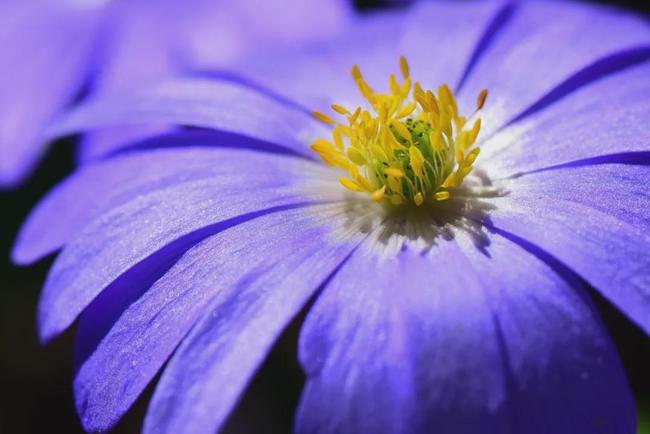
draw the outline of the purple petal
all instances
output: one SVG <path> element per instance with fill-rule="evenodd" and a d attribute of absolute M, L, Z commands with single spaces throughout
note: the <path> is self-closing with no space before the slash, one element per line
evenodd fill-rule
<path fill-rule="evenodd" d="M 101 16 L 102 8 L 69 5 L 46 1 L 26 1 L 22 2 L 7 2 L 0 6 L 0 38 L 3 42 L 0 52 L 0 186 L 10 187 L 21 181 L 43 153 L 44 144 L 40 136 L 42 130 L 52 117 L 80 91 L 88 72 L 87 66 L 96 34 L 98 20 Z"/>
<path fill-rule="evenodd" d="M 405 23 L 404 13 L 400 12 L 377 14 L 356 20 L 350 31 L 328 42 L 306 47 L 299 50 L 279 50 L 263 51 L 247 59 L 236 69 L 246 77 L 238 81 L 254 83 L 258 87 L 269 89 L 274 93 L 312 110 L 328 110 L 331 103 L 335 101 L 339 103 L 358 103 L 358 91 L 350 73 L 353 64 L 359 64 L 370 80 L 379 77 L 382 83 L 387 79 L 388 73 L 396 70 L 398 66 L 398 42 Z"/>
<path fill-rule="evenodd" d="M 136 143 L 140 143 L 148 139 L 162 135 L 174 129 L 167 127 L 126 127 L 124 128 L 114 128 L 104 129 L 84 135 L 77 147 L 77 156 L 78 163 L 83 164 L 105 158 L 121 151 L 131 146 Z"/>
<path fill-rule="evenodd" d="M 650 27 L 643 18 L 613 9 L 568 2 L 520 2 L 509 21 L 487 50 L 462 89 L 461 106 L 472 107 L 480 90 L 487 87 L 490 92 L 490 100 L 484 109 L 484 132 L 489 134 L 534 104 L 572 75 L 604 58 L 629 49 L 650 44 Z M 581 80 L 589 80 L 593 77 L 585 76 Z M 575 82 L 573 86 L 579 86 L 581 82 Z"/>
<path fill-rule="evenodd" d="M 187 7 L 187 1 L 168 1 L 165 10 L 169 22 L 175 26 L 176 34 L 175 42 L 177 51 L 186 57 L 185 62 L 195 67 L 211 68 L 237 64 L 255 49 L 272 51 L 301 45 L 308 41 L 316 41 L 328 38 L 344 29 L 349 23 L 352 17 L 352 8 L 350 2 L 343 0 L 331 0 L 320 2 L 305 0 L 268 0 L 261 2 L 254 0 L 192 0 L 192 7 Z"/>
<path fill-rule="evenodd" d="M 110 9 L 104 24 L 105 36 L 103 50 L 103 62 L 93 84 L 93 92 L 105 92 L 138 87 L 171 75 L 178 69 L 173 55 L 170 39 L 168 35 L 170 25 L 169 18 L 162 12 L 166 11 L 165 4 L 170 1 L 161 2 L 163 7 L 153 9 L 145 2 L 114 3 Z M 79 146 L 80 160 L 85 161 L 101 157 L 138 139 L 150 136 L 159 132 L 160 128 L 132 128 L 98 132 L 83 138 L 83 143 Z"/>
<path fill-rule="evenodd" d="M 121 155 L 103 162 L 94 163 L 80 169 L 52 190 L 34 209 L 22 227 L 12 253 L 12 260 L 19 264 L 31 263 L 59 249 L 87 224 L 105 212 L 142 195 L 193 179 L 201 179 L 232 174 L 232 166 L 244 154 L 216 149 L 204 148 L 200 146 L 237 146 L 230 140 L 214 132 L 184 132 L 178 134 L 152 139 L 156 146 L 183 146 L 184 150 L 174 149 L 152 150 L 144 153 L 138 152 Z"/>
<path fill-rule="evenodd" d="M 485 48 L 483 42 L 497 32 L 503 24 L 504 16 L 508 16 L 512 6 L 510 1 L 498 0 L 496 1 L 468 2 L 447 1 L 433 2 L 424 2 L 416 7 L 400 42 L 401 53 L 405 54 L 411 67 L 413 79 L 420 81 L 426 87 L 434 89 L 444 83 L 454 88 L 472 66 L 472 56 L 481 56 Z M 383 76 L 382 83 L 386 82 L 386 76 Z"/>
<path fill-rule="evenodd" d="M 399 71 L 399 56 L 404 54 L 411 63 L 413 77 L 429 87 L 445 83 L 455 85 L 460 79 L 471 55 L 490 23 L 505 6 L 506 2 L 486 2 L 474 3 L 442 2 L 421 2 L 410 9 L 407 13 L 393 12 L 386 14 L 375 14 L 361 19 L 346 33 L 327 44 L 321 44 L 298 52 L 262 53 L 252 58 L 244 73 L 255 82 L 276 92 L 309 107 L 324 109 L 332 102 L 347 104 L 359 104 L 361 98 L 350 73 L 352 65 L 358 64 L 369 83 L 379 89 L 388 87 L 388 74 Z"/>
<path fill-rule="evenodd" d="M 530 174 L 511 181 L 504 181 L 512 185 L 513 197 L 524 193 L 527 197 L 544 191 L 554 200 L 578 203 L 585 206 L 607 214 L 623 222 L 641 229 L 650 228 L 650 194 L 648 190 L 646 181 L 650 175 L 650 167 L 646 166 L 611 164 L 604 164 L 595 166 L 577 167 Z"/>
<path fill-rule="evenodd" d="M 116 3 L 111 10 L 112 14 L 106 26 L 110 30 L 105 51 L 106 64 L 102 67 L 95 89 L 104 92 L 121 88 L 132 88 L 169 75 L 182 66 L 196 68 L 214 68 L 237 63 L 255 47 L 266 51 L 295 46 L 311 41 L 322 39 L 340 31 L 347 25 L 351 14 L 349 2 L 341 0 L 314 3 L 302 0 L 268 0 L 261 3 L 256 0 L 217 1 L 191 0 L 189 8 L 186 1 L 166 0 L 153 10 L 147 2 Z M 102 157 L 151 132 L 146 128 L 131 128 L 91 134 L 80 147 L 81 161 Z"/>
<path fill-rule="evenodd" d="M 78 331 L 78 356 L 83 360 L 75 379 L 77 405 L 85 429 L 89 431 L 106 431 L 124 414 L 161 367 L 181 340 L 210 305 L 208 317 L 190 337 L 164 375 L 150 418 L 157 431 L 176 432 L 175 425 L 190 433 L 195 426 L 213 426 L 204 432 L 213 432 L 226 416 L 278 334 L 336 265 L 348 254 L 354 243 L 345 241 L 323 253 L 323 242 L 341 222 L 322 219 L 332 206 L 325 205 L 273 213 L 225 230 L 190 249 L 168 272 L 140 297 L 129 296 L 130 302 L 122 307 L 102 295 L 83 312 Z M 245 351 L 237 350 L 237 342 L 246 342 Z M 168 397 L 166 390 L 174 390 Z"/>
<path fill-rule="evenodd" d="M 280 145 L 299 153 L 312 156 L 307 145 L 314 139 L 327 135 L 327 129 L 308 114 L 282 104 L 251 89 L 233 83 L 198 79 L 181 78 L 171 79 L 154 86 L 138 89 L 130 93 L 107 95 L 84 104 L 69 113 L 55 124 L 49 133 L 54 137 L 95 128 L 115 126 L 135 126 L 150 125 L 157 126 L 176 124 L 203 127 L 232 133 Z"/>
<path fill-rule="evenodd" d="M 314 190 L 305 179 L 305 172 L 309 172 L 311 177 L 325 176 L 328 184 L 334 184 L 331 172 L 320 165 L 292 158 L 252 153 L 240 152 L 239 156 L 231 159 L 228 166 L 230 171 L 227 175 L 175 183 L 167 188 L 139 196 L 103 214 L 88 225 L 68 244 L 57 258 L 47 278 L 39 305 L 39 329 L 43 342 L 51 339 L 71 324 L 82 310 L 103 290 L 113 282 L 115 286 L 137 287 L 154 271 L 202 239 L 257 212 L 264 212 L 303 203 L 339 199 L 340 189 L 331 192 Z"/>
<path fill-rule="evenodd" d="M 477 249 L 470 238 L 458 232 L 454 241 L 440 240 L 427 255 L 403 249 L 397 257 L 379 258 L 376 253 L 359 250 L 326 287 L 309 314 L 300 339 L 300 356 L 308 378 L 297 417 L 296 432 L 323 433 L 371 432 L 380 433 L 441 431 L 459 433 L 548 433 L 611 432 L 633 434 L 635 424 L 633 399 L 613 346 L 581 286 L 569 275 L 570 283 L 561 278 L 554 269 L 501 237 L 493 236 L 485 254 Z"/>
<path fill-rule="evenodd" d="M 165 370 L 155 394 L 145 424 L 145 432 L 188 432 L 215 432 L 225 419 L 278 335 L 319 286 L 362 238 L 357 234 L 338 239 L 323 250 L 324 242 L 341 224 L 332 212 L 340 207 L 317 206 L 260 218 L 208 239 L 194 248 L 134 306 L 125 312 L 99 349 L 88 361 L 100 371 L 85 376 L 84 396 L 95 400 L 86 411 L 87 426 L 104 426 L 104 421 L 133 397 L 132 392 L 141 390 L 202 311 L 203 317 L 185 340 Z M 119 349 L 120 356 L 115 360 L 110 348 Z M 123 382 L 127 386 L 124 397 L 120 393 Z M 100 357 L 105 357 L 108 366 L 102 365 Z M 113 378 L 110 382 L 99 378 Z M 103 403 L 107 393 L 109 402 Z"/>
<path fill-rule="evenodd" d="M 640 151 L 650 151 L 650 132 L 643 121 L 650 116 L 650 63 L 646 63 L 610 76 L 576 92 L 569 97 L 523 121 L 501 131 L 482 145 L 481 164 L 489 173 L 500 177 L 566 163 L 573 161 L 602 155 Z"/>
<path fill-rule="evenodd" d="M 648 166 L 607 164 L 595 166 L 578 167 L 535 173 L 499 184 L 508 190 L 508 195 L 492 200 L 496 208 L 489 215 L 491 225 L 534 243 L 576 271 L 646 332 L 650 333 L 650 258 L 647 252 L 650 244 L 648 210 L 650 206 L 650 196 L 647 190 L 647 181 L 650 170 Z"/>
<path fill-rule="evenodd" d="M 104 22 L 105 38 L 102 52 L 104 61 L 93 82 L 95 90 L 104 91 L 108 89 L 118 89 L 140 84 L 172 74 L 176 70 L 168 36 L 169 28 L 168 17 L 163 14 L 164 6 L 160 9 L 153 9 L 145 2 L 134 1 L 124 4 L 116 3 L 110 8 Z M 160 3 L 170 3 L 166 0 Z"/>

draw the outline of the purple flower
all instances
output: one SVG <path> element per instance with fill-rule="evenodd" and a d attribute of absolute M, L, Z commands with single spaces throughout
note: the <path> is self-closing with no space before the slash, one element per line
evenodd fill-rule
<path fill-rule="evenodd" d="M 254 59 L 249 75 L 235 80 L 180 79 L 87 103 L 64 118 L 51 135 L 122 124 L 179 124 L 205 128 L 181 131 L 129 146 L 111 158 L 86 165 L 52 191 L 34 211 L 21 232 L 12 257 L 25 264 L 63 247 L 48 276 L 38 311 L 41 339 L 47 342 L 79 319 L 74 389 L 84 428 L 103 431 L 113 425 L 166 363 L 145 419 L 145 432 L 213 432 L 222 425 L 281 331 L 305 306 L 309 306 L 297 349 L 307 380 L 295 421 L 296 432 L 635 433 L 634 402 L 614 346 L 590 298 L 592 287 L 646 332 L 650 332 L 650 194 L 647 189 L 650 135 L 650 29 L 646 21 L 619 11 L 569 3 L 543 2 L 439 3 L 422 3 L 404 13 L 374 15 L 337 41 L 285 55 L 276 52 Z M 335 102 L 334 113 L 314 119 L 303 107 L 322 109 Z M 398 67 L 400 53 L 406 56 L 401 78 L 387 79 Z M 473 114 L 485 87 L 491 93 L 481 112 Z M 458 93 L 457 102 L 448 88 L 426 92 L 448 82 Z M 483 119 L 477 141 L 474 131 L 478 115 Z M 307 146 L 311 145 L 327 163 L 323 164 Z"/>
<path fill-rule="evenodd" d="M 278 1 L 226 0 L 4 0 L 0 6 L 0 37 L 3 41 L 0 57 L 0 188 L 12 187 L 21 182 L 44 151 L 42 129 L 83 90 L 106 91 L 124 87 L 132 87 L 155 78 L 161 78 L 187 66 L 196 67 L 227 65 L 235 62 L 253 47 L 291 46 L 301 41 L 323 37 L 340 27 L 347 15 L 346 1 L 320 2 L 317 7 L 305 0 Z M 88 139 L 82 150 L 82 158 L 86 159 L 109 152 L 120 141 L 150 133 L 151 128 L 142 130 L 119 130 Z"/>

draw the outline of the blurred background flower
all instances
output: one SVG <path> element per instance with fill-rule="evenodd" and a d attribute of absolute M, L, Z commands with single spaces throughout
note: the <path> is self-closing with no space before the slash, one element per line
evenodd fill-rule
<path fill-rule="evenodd" d="M 257 50 L 273 47 L 290 47 L 329 36 L 345 27 L 351 8 L 346 0 L 331 0 L 319 2 L 304 0 L 269 1 L 237 0 L 7 0 L 0 3 L 0 106 L 0 188 L 11 188 L 24 179 L 44 153 L 43 128 L 65 107 L 86 94 L 132 86 L 184 70 L 231 65 L 248 55 L 253 47 Z M 85 159 L 108 153 L 114 144 L 137 137 L 143 131 L 117 130 L 87 138 L 81 149 L 81 158 Z"/>
<path fill-rule="evenodd" d="M 1 393 L 0 398 L 0 432 L 44 432 L 54 426 L 66 432 L 73 432 L 80 428 L 74 417 L 70 387 L 69 349 L 70 335 L 41 350 L 36 345 L 36 338 L 33 326 L 33 309 L 37 292 L 48 264 L 41 264 L 26 271 L 21 271 L 5 266 L 9 292 L 2 289 L 0 309 L 0 344 Z M 303 378 L 295 362 L 296 324 L 290 327 L 255 380 L 251 389 L 231 420 L 227 430 L 234 432 L 288 431 Z M 650 356 L 647 340 L 639 330 L 633 326 L 607 303 L 597 298 L 598 304 L 619 347 L 632 385 L 641 403 L 648 399 L 647 367 Z M 63 174 L 61 167 L 70 168 L 69 153 L 62 150 L 51 156 L 43 173 L 22 191 L 3 196 L 3 209 L 9 210 L 2 220 L 4 246 L 8 247 L 17 222 L 44 189 Z M 134 432 L 141 421 L 143 405 L 139 404 L 118 428 L 117 432 Z"/>

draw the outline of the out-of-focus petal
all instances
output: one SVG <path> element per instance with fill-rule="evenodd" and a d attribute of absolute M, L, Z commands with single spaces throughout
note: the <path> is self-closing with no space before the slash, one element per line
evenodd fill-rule
<path fill-rule="evenodd" d="M 294 158 L 268 155 L 246 151 L 231 151 L 233 155 L 227 167 L 231 170 L 227 175 L 201 179 L 190 179 L 136 198 L 103 214 L 85 227 L 64 249 L 57 258 L 48 275 L 39 305 L 39 332 L 43 341 L 47 341 L 69 326 L 86 306 L 107 287 L 140 286 L 140 281 L 147 278 L 157 270 L 204 238 L 261 214 L 314 202 L 339 199 L 340 189 L 332 191 L 315 188 L 306 181 L 305 172 L 309 172 L 311 181 L 321 176 L 327 177 L 327 186 L 336 184 L 330 172 L 321 165 Z"/>
<path fill-rule="evenodd" d="M 105 35 L 101 53 L 103 61 L 91 85 L 93 93 L 136 88 L 171 75 L 178 70 L 176 55 L 172 48 L 175 38 L 170 32 L 173 21 L 168 21 L 169 17 L 164 14 L 166 1 L 160 2 L 160 6 L 154 7 L 147 1 L 131 1 L 121 3 L 116 1 L 109 10 L 102 28 Z M 152 136 L 162 128 L 143 127 L 145 128 L 125 128 L 92 133 L 83 138 L 78 148 L 78 157 L 83 162 L 104 156 L 138 139 Z M 186 5 L 186 9 L 194 8 Z"/>
<path fill-rule="evenodd" d="M 404 12 L 387 13 L 379 13 L 359 20 L 350 31 L 330 41 L 298 50 L 277 50 L 260 53 L 247 59 L 241 68 L 241 73 L 253 82 L 302 105 L 314 110 L 327 110 L 332 102 L 343 104 L 359 103 L 360 96 L 350 72 L 353 64 L 359 64 L 363 72 L 374 85 L 383 85 L 390 72 L 398 70 L 398 49 L 399 35 L 403 33 L 405 22 Z M 375 78 L 379 78 L 381 82 L 375 83 Z"/>
<path fill-rule="evenodd" d="M 81 168 L 53 189 L 35 208 L 25 222 L 17 238 L 12 254 L 13 261 L 19 264 L 31 263 L 59 249 L 87 224 L 108 210 L 143 195 L 193 179 L 202 179 L 233 174 L 231 163 L 242 154 L 225 153 L 214 147 L 243 147 L 255 145 L 255 141 L 249 139 L 245 144 L 211 131 L 191 131 L 155 138 L 138 146 L 166 147 L 170 149 L 153 149 L 146 152 L 131 152 L 105 161 L 93 163 Z M 185 148 L 180 150 L 175 147 Z"/>
<path fill-rule="evenodd" d="M 174 41 L 176 53 L 184 57 L 184 63 L 194 68 L 200 67 L 211 68 L 235 64 L 241 61 L 254 50 L 274 50 L 299 46 L 309 41 L 317 41 L 331 37 L 346 28 L 352 19 L 352 4 L 345 0 L 331 0 L 315 2 L 310 0 L 267 0 L 263 2 L 255 0 L 192 0 L 192 7 L 187 7 L 187 1 L 183 0 L 167 1 L 163 11 L 176 30 Z"/>
<path fill-rule="evenodd" d="M 229 82 L 187 78 L 167 80 L 159 84 L 129 92 L 107 95 L 86 103 L 71 111 L 52 126 L 48 134 L 53 137 L 101 127 L 155 125 L 184 125 L 211 128 L 273 143 L 304 155 L 313 156 L 307 145 L 317 138 L 327 135 L 327 129 L 307 113 L 280 103 L 250 88 Z"/>
<path fill-rule="evenodd" d="M 462 89 L 460 101 L 461 106 L 472 107 L 480 90 L 487 87 L 490 91 L 489 103 L 485 106 L 483 115 L 485 130 L 488 134 L 523 112 L 574 75 L 606 58 L 634 48 L 650 46 L 650 25 L 641 17 L 615 9 L 570 2 L 532 2 L 519 2 L 510 18 L 479 61 Z M 571 84 L 574 89 L 608 71 L 597 69 L 591 73 L 582 75 Z M 563 89 L 568 94 L 572 89 Z"/>
<path fill-rule="evenodd" d="M 454 241 L 441 240 L 425 255 L 405 249 L 397 257 L 380 259 L 359 249 L 324 290 L 307 318 L 300 340 L 300 356 L 308 378 L 297 417 L 297 433 L 335 433 L 362 432 L 385 433 L 438 431 L 460 433 L 545 433 L 610 432 L 634 434 L 634 402 L 614 348 L 586 294 L 575 277 L 541 261 L 497 235 L 483 253 L 466 236 L 459 233 Z"/>
<path fill-rule="evenodd" d="M 125 411 L 200 316 L 204 316 L 166 367 L 150 408 L 144 432 L 216 432 L 231 410 L 278 335 L 319 286 L 358 243 L 362 235 L 353 233 L 328 243 L 332 233 L 340 230 L 340 207 L 331 205 L 317 206 L 281 212 L 263 217 L 227 230 L 206 240 L 186 253 L 173 268 L 136 302 L 130 305 L 115 323 L 101 321 L 96 332 L 97 318 L 105 317 L 106 303 L 94 303 L 82 318 L 79 332 L 92 335 L 87 343 L 91 349 L 95 336 L 103 337 L 105 325 L 111 329 L 81 368 L 76 381 L 77 398 L 87 429 L 105 428 Z"/>
<path fill-rule="evenodd" d="M 604 164 L 595 166 L 576 167 L 535 173 L 497 184 L 507 191 L 507 195 L 491 200 L 497 208 L 489 213 L 489 224 L 534 243 L 577 272 L 646 332 L 650 334 L 650 317 L 647 313 L 650 308 L 650 256 L 647 249 L 650 242 L 648 213 L 650 197 L 646 187 L 650 170 L 648 166 Z"/>
<path fill-rule="evenodd" d="M 9 187 L 19 183 L 41 156 L 45 146 L 40 135 L 42 130 L 55 114 L 80 92 L 88 72 L 99 21 L 103 8 L 71 2 L 37 1 L 9 2 L 0 6 L 0 38 L 2 45 L 0 52 L 0 186 Z"/>
<path fill-rule="evenodd" d="M 437 86 L 444 83 L 454 86 L 460 79 L 482 37 L 503 9 L 508 7 L 508 2 L 465 3 L 442 1 L 438 2 L 421 2 L 406 12 L 379 13 L 361 19 L 346 33 L 330 42 L 312 46 L 300 51 L 261 53 L 251 59 L 244 74 L 255 82 L 311 108 L 326 109 L 330 103 L 359 104 L 361 96 L 350 74 L 351 67 L 357 63 L 367 80 L 377 91 L 388 88 L 387 78 L 392 71 L 399 75 L 399 55 L 405 55 L 412 65 L 412 77 L 427 86 Z"/>
<path fill-rule="evenodd" d="M 102 129 L 86 134 L 81 138 L 77 148 L 76 157 L 80 165 L 93 162 L 110 156 L 137 143 L 147 140 L 149 138 L 165 134 L 166 132 L 170 133 L 175 129 L 171 127 L 153 126 L 149 127 L 143 126 L 137 127 L 121 127 Z"/>
<path fill-rule="evenodd" d="M 148 1 L 137 1 L 113 4 L 107 22 L 107 42 L 103 54 L 105 61 L 94 84 L 94 91 L 103 92 L 122 88 L 131 89 L 183 70 L 209 69 L 235 64 L 248 55 L 255 48 L 261 50 L 280 50 L 329 37 L 346 27 L 351 18 L 351 5 L 346 0 L 331 0 L 316 3 L 306 0 L 267 0 L 263 2 L 252 0 L 168 0 L 157 3 L 154 9 Z M 120 128 L 92 133 L 85 137 L 79 148 L 80 160 L 85 161 L 102 157 L 137 139 L 162 131 L 163 127 Z"/>
<path fill-rule="evenodd" d="M 499 132 L 481 146 L 481 155 L 477 164 L 486 169 L 493 176 L 500 177 L 605 155 L 644 151 L 650 151 L 650 130 L 645 123 L 650 117 L 650 61 L 644 63 L 608 77 L 579 90 L 546 109 Z"/>

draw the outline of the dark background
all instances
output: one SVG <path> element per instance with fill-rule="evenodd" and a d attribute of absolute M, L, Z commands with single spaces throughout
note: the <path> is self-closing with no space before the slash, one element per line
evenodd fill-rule
<path fill-rule="evenodd" d="M 8 262 L 8 254 L 18 227 L 33 205 L 58 181 L 73 169 L 72 142 L 63 142 L 56 145 L 41 164 L 34 177 L 16 192 L 0 193 L 0 433 L 47 433 L 52 432 L 71 433 L 82 432 L 74 407 L 71 388 L 72 378 L 71 360 L 74 331 L 70 331 L 46 347 L 38 346 L 35 327 L 35 308 L 39 292 L 51 262 L 47 260 L 28 268 L 15 268 Z M 289 432 L 295 406 L 299 398 L 303 377 L 296 360 L 295 351 L 299 319 L 288 330 L 261 370 L 226 428 L 226 432 Z M 618 348 L 626 368 L 629 380 L 637 398 L 642 420 L 640 433 L 650 434 L 650 379 L 648 373 L 650 365 L 650 340 L 636 327 L 596 295 L 598 305 Z M 120 433 L 138 433 L 150 391 L 136 405 L 114 431 Z M 377 8 L 398 7 L 399 2 L 359 0 L 356 5 L 363 11 Z M 650 2 L 619 1 L 615 2 L 595 2 L 618 4 L 647 14 L 650 9 Z"/>

